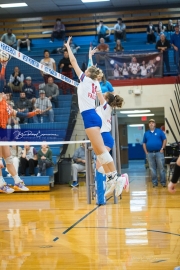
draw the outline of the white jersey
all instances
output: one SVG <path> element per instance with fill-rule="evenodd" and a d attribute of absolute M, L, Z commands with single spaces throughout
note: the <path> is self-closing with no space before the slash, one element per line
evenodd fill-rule
<path fill-rule="evenodd" d="M 111 119 L 112 107 L 108 104 L 105 102 L 104 104 L 97 107 L 96 110 L 97 114 L 101 117 L 102 121 L 102 126 L 100 131 L 101 133 L 106 132 L 110 132 L 111 130 Z"/>
<path fill-rule="evenodd" d="M 130 68 L 132 73 L 135 74 L 137 74 L 139 69 L 139 63 L 130 63 L 129 68 Z"/>
<path fill-rule="evenodd" d="M 146 66 L 140 66 L 141 72 L 141 76 L 146 76 L 147 74 L 147 70 Z"/>
<path fill-rule="evenodd" d="M 82 72 L 79 77 L 80 81 L 77 92 L 78 94 L 78 101 L 80 112 L 87 111 L 85 110 L 95 109 L 95 105 L 96 95 L 97 95 L 96 91 L 101 91 L 100 85 L 98 81 L 92 80 L 92 79 L 88 77 Z"/>

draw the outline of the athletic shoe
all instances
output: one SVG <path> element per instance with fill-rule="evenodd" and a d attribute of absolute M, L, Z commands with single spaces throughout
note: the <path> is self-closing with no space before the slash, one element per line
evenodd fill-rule
<path fill-rule="evenodd" d="M 0 187 L 0 193 L 3 193 L 10 194 L 14 192 L 14 189 L 10 188 L 6 183 L 4 185 Z"/>
<path fill-rule="evenodd" d="M 17 182 L 14 186 L 14 189 L 17 191 L 29 191 L 29 190 L 25 185 L 23 181 L 22 181 L 18 183 Z"/>
<path fill-rule="evenodd" d="M 120 196 L 126 183 L 126 177 L 119 176 L 117 179 L 115 189 L 115 195 L 116 197 Z"/>
<path fill-rule="evenodd" d="M 71 185 L 71 187 L 75 187 L 79 186 L 79 185 L 77 181 L 73 181 Z"/>
<path fill-rule="evenodd" d="M 105 196 L 107 196 L 113 193 L 113 192 L 115 188 L 115 179 L 111 179 L 113 180 L 109 180 L 107 181 L 106 179 L 106 185 Z"/>
<path fill-rule="evenodd" d="M 7 177 L 12 177 L 11 174 L 7 174 Z"/>
<path fill-rule="evenodd" d="M 127 173 L 123 174 L 121 176 L 126 178 L 126 182 L 124 188 L 126 192 L 129 192 L 129 178 Z"/>

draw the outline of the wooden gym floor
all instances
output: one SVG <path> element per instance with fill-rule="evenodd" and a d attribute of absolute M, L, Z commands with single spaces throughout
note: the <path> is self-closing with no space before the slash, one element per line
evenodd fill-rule
<path fill-rule="evenodd" d="M 123 192 L 123 198 L 117 205 L 113 204 L 113 197 L 109 198 L 107 205 L 98 207 L 93 200 L 92 205 L 87 205 L 86 200 L 86 190 L 84 185 L 73 189 L 67 186 L 56 186 L 49 192 L 43 193 L 39 192 L 33 193 L 19 193 L 8 195 L 0 194 L 0 270 L 48 270 L 65 269 L 118 270 L 127 270 L 131 269 L 136 270 L 165 270 L 172 270 L 180 264 L 180 190 L 179 186 L 175 195 L 169 194 L 166 188 L 158 187 L 153 189 L 149 178 L 149 174 L 144 167 L 144 163 L 136 162 L 130 164 L 129 172 L 130 176 L 130 193 Z"/>

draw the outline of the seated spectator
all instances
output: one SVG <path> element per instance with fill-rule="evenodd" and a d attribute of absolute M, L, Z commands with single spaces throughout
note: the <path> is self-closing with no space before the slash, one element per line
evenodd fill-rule
<path fill-rule="evenodd" d="M 25 92 L 21 92 L 20 95 L 20 97 L 15 106 L 16 110 L 19 112 L 27 113 L 32 110 L 32 102 L 26 98 L 26 94 Z M 28 118 L 20 118 L 20 123 L 22 123 L 27 124 L 28 122 Z"/>
<path fill-rule="evenodd" d="M 6 99 L 7 103 L 13 107 L 15 106 L 13 105 L 15 105 L 13 100 L 12 99 L 12 94 L 10 93 L 6 93 Z"/>
<path fill-rule="evenodd" d="M 65 39 L 63 42 L 63 46 L 56 49 L 52 49 L 54 50 L 50 53 L 55 54 L 64 54 L 64 51 L 68 50 L 67 49 L 65 45 L 66 41 Z"/>
<path fill-rule="evenodd" d="M 109 45 L 107 44 L 105 44 L 105 42 L 104 38 L 100 38 L 100 43 L 97 47 L 97 52 L 108 52 L 109 50 Z M 106 64 L 105 63 L 105 55 L 106 54 L 98 53 L 95 55 L 97 64 L 102 65 Z"/>
<path fill-rule="evenodd" d="M 37 175 L 38 176 L 46 176 L 46 169 L 53 166 L 52 157 L 52 152 L 50 148 L 45 144 L 43 145 L 42 145 L 40 150 L 38 151 L 37 155 L 38 159 L 39 171 Z"/>
<path fill-rule="evenodd" d="M 68 52 L 66 51 L 64 51 L 64 56 L 60 61 L 58 65 L 58 71 L 60 72 L 61 69 L 61 73 L 65 76 L 71 79 L 73 79 L 73 69 L 70 61 Z M 62 81 L 61 84 L 61 88 L 63 92 L 63 94 L 67 94 L 67 90 L 70 89 L 72 95 L 73 93 L 74 95 L 74 87 L 70 85 L 65 82 Z"/>
<path fill-rule="evenodd" d="M 86 161 L 85 160 L 85 145 L 83 142 L 80 147 L 77 149 L 76 150 L 72 158 L 74 162 L 71 166 L 71 169 L 73 181 L 71 185 L 73 187 L 75 187 L 79 185 L 77 181 L 78 172 L 80 172 L 86 169 L 85 165 Z"/>
<path fill-rule="evenodd" d="M 61 19 L 57 18 L 59 19 L 56 19 L 56 25 L 55 23 L 53 31 L 52 33 L 50 42 L 54 42 L 54 38 L 65 40 L 65 27 L 63 23 L 62 25 Z"/>
<path fill-rule="evenodd" d="M 101 72 L 99 76 L 98 77 L 98 81 L 99 81 L 102 92 L 104 94 L 107 92 L 112 92 L 110 93 L 114 94 L 114 90 L 112 84 L 108 81 L 107 81 L 105 76 L 104 73 Z"/>
<path fill-rule="evenodd" d="M 155 43 L 156 42 L 155 29 L 155 28 L 152 23 L 153 22 L 149 22 L 149 25 L 147 27 L 147 44 L 152 43 L 150 42 Z"/>
<path fill-rule="evenodd" d="M 27 79 L 26 80 L 24 85 L 22 89 L 22 93 L 23 91 L 26 95 L 26 97 L 30 102 L 31 100 L 32 107 L 36 100 L 36 89 L 32 82 L 32 80 L 30 76 L 29 76 L 25 78 Z"/>
<path fill-rule="evenodd" d="M 14 71 L 10 76 L 9 84 L 8 84 L 10 88 L 11 88 L 13 92 L 21 92 L 22 90 L 24 78 L 24 75 L 20 72 L 19 67 L 15 67 L 14 70 Z"/>
<path fill-rule="evenodd" d="M 20 158 L 20 166 L 19 171 L 20 169 L 20 175 L 25 176 L 26 172 L 26 169 L 29 168 L 29 175 L 33 176 L 35 175 L 34 170 L 36 166 L 37 168 L 38 163 L 37 156 L 37 152 L 35 148 L 30 146 L 31 145 L 25 145 Z"/>
<path fill-rule="evenodd" d="M 171 46 L 169 40 L 167 40 L 165 35 L 163 34 L 161 34 L 160 38 L 161 39 L 157 41 L 156 45 L 156 49 L 160 51 L 162 54 L 163 52 L 163 61 L 166 66 L 166 69 L 169 74 L 170 70 L 169 59 L 169 54 L 168 50 L 169 50 Z"/>
<path fill-rule="evenodd" d="M 102 20 L 100 20 L 99 25 L 98 24 L 97 28 L 98 42 L 100 42 L 100 38 L 104 38 L 107 43 L 110 39 L 111 30 L 105 25 L 104 25 Z M 107 33 L 108 30 L 108 35 Z"/>
<path fill-rule="evenodd" d="M 136 79 L 134 78 L 138 79 L 139 77 L 140 66 L 138 62 L 137 64 L 137 60 L 136 57 L 132 57 L 131 64 L 130 62 L 129 69 L 129 73 L 132 79 Z"/>
<path fill-rule="evenodd" d="M 19 167 L 20 159 L 22 152 L 22 148 L 19 146 L 14 145 L 10 146 L 10 151 L 12 158 L 13 164 L 17 173 L 19 171 Z M 11 177 L 11 175 L 12 174 L 8 173 L 7 177 Z M 8 172 L 7 168 L 6 166 L 6 171 Z"/>
<path fill-rule="evenodd" d="M 52 102 L 50 103 L 54 103 L 56 108 L 58 107 L 58 99 L 59 91 L 58 86 L 54 83 L 54 79 L 51 77 L 48 78 L 48 83 L 44 85 L 46 86 L 43 87 L 44 92 L 45 90 L 45 96 Z"/>
<path fill-rule="evenodd" d="M 39 91 L 40 97 L 36 99 L 36 101 L 34 105 L 34 110 L 39 109 L 41 110 L 41 114 L 34 116 L 33 119 L 34 123 L 44 122 L 43 121 L 43 116 L 44 116 L 48 115 L 49 119 L 49 122 L 54 122 L 54 112 L 52 108 L 52 104 L 49 98 L 45 97 L 45 91 L 43 90 L 41 90 Z"/>
<path fill-rule="evenodd" d="M 114 29 L 114 35 L 115 41 L 118 39 L 123 39 L 123 41 L 126 41 L 126 25 L 123 23 L 121 18 L 118 18 L 117 20 L 117 24 L 115 24 Z"/>
<path fill-rule="evenodd" d="M 25 34 L 23 39 L 18 39 L 17 44 L 17 49 L 19 52 L 20 48 L 26 48 L 27 46 L 27 50 L 30 51 L 30 46 L 31 40 L 29 38 L 29 34 Z"/>
<path fill-rule="evenodd" d="M 157 32 L 160 38 L 161 34 L 165 34 L 164 33 L 166 29 L 166 28 L 161 21 L 159 21 L 157 29 Z"/>
<path fill-rule="evenodd" d="M 15 47 L 16 41 L 16 36 L 12 33 L 12 29 L 8 28 L 7 31 L 7 33 L 3 34 L 1 38 L 1 41 L 8 45 L 12 47 Z"/>
<path fill-rule="evenodd" d="M 79 46 L 74 43 L 73 44 L 73 40 L 71 37 L 70 43 L 70 47 L 73 53 L 73 54 L 77 54 L 77 53 L 80 48 L 80 46 Z"/>
<path fill-rule="evenodd" d="M 40 63 L 56 71 L 56 64 L 54 59 L 52 58 L 50 58 L 50 52 L 48 50 L 44 50 L 44 59 L 41 60 Z M 47 83 L 49 75 L 50 76 L 52 76 L 42 71 L 40 71 L 43 78 L 44 78 L 44 82 Z"/>
<path fill-rule="evenodd" d="M 116 41 L 116 46 L 114 47 L 114 51 L 117 52 L 124 51 L 124 48 L 122 46 L 121 41 L 122 40 L 118 39 Z"/>

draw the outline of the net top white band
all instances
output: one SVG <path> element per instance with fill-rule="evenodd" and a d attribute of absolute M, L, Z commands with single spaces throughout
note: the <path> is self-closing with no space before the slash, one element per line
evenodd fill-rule
<path fill-rule="evenodd" d="M 90 141 L 88 140 L 80 140 L 78 141 L 55 141 L 51 142 L 47 141 L 49 142 L 44 141 L 40 142 L 35 142 L 31 141 L 27 142 L 28 141 L 22 142 L 24 141 L 19 142 L 15 141 L 14 143 L 14 141 L 10 142 L 4 141 L 0 141 L 0 146 L 5 146 L 20 145 L 18 146 L 25 145 L 43 145 L 45 144 L 50 145 L 54 146 L 52 145 L 56 145 L 73 144 L 90 143 Z"/>

